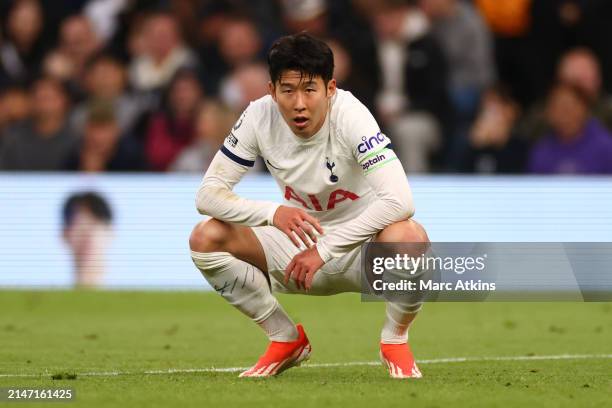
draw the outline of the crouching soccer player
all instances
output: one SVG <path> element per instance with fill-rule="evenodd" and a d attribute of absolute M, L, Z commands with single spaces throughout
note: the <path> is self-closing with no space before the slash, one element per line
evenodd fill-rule
<path fill-rule="evenodd" d="M 270 94 L 251 103 L 236 123 L 209 167 L 197 195 L 197 210 L 213 218 L 195 226 L 190 239 L 191 252 L 194 263 L 213 288 L 224 298 L 263 329 L 271 341 L 269 347 L 253 367 L 242 373 L 240 377 L 258 377 L 275 375 L 306 360 L 311 352 L 311 346 L 302 326 L 294 323 L 274 297 L 273 292 L 325 295 L 347 292 L 361 292 L 360 251 L 364 242 L 429 242 L 424 229 L 410 218 L 414 213 L 411 192 L 402 166 L 391 148 L 390 140 L 382 133 L 370 112 L 349 92 L 337 89 L 333 74 L 333 54 L 325 43 L 303 33 L 279 39 L 269 50 Z M 407 343 L 409 326 L 422 305 L 417 301 L 410 304 L 388 303 L 381 335 L 380 355 L 393 378 L 419 378 L 421 374 Z M 260 155 L 284 194 L 284 204 L 247 200 L 231 192 L 234 186 L 254 163 Z"/>

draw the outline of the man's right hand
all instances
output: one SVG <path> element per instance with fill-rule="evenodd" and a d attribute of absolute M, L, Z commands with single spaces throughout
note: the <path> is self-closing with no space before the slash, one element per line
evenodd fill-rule
<path fill-rule="evenodd" d="M 303 210 L 298 208 L 280 205 L 276 211 L 273 218 L 273 225 L 287 235 L 298 249 L 300 246 L 299 238 L 309 249 L 312 245 L 311 241 L 316 243 L 317 241 L 315 230 L 320 234 L 324 234 L 319 222 L 316 218 L 309 215 Z M 310 240 L 306 237 L 310 237 Z"/>

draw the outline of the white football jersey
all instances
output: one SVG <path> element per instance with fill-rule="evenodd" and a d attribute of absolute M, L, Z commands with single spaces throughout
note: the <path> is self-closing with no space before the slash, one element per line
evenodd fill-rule
<path fill-rule="evenodd" d="M 262 157 L 270 173 L 276 181 L 284 198 L 284 205 L 302 208 L 320 220 L 323 226 L 331 226 L 343 223 L 359 215 L 368 205 L 373 197 L 373 192 L 365 179 L 365 174 L 398 159 L 391 148 L 391 142 L 380 130 L 371 113 L 349 92 L 338 89 L 331 102 L 331 108 L 321 129 L 312 137 L 305 139 L 296 136 L 285 121 L 270 95 L 265 96 L 249 105 L 231 131 L 222 148 L 224 154 L 239 164 L 252 166 L 258 155 Z"/>
<path fill-rule="evenodd" d="M 375 119 L 366 107 L 349 92 L 338 89 L 331 101 L 324 125 L 316 134 L 307 139 L 296 136 L 285 121 L 271 96 L 267 95 L 251 103 L 233 127 L 206 174 L 198 199 L 198 210 L 225 221 L 253 225 L 270 224 L 277 205 L 225 198 L 217 204 L 203 202 L 220 189 L 204 190 L 215 185 L 231 189 L 237 180 L 228 180 L 228 166 L 246 169 L 253 166 L 257 157 L 261 156 L 279 186 L 285 205 L 301 208 L 319 220 L 326 233 L 317 245 L 322 258 L 326 261 L 351 249 L 388 225 L 412 215 L 412 200 L 405 173 L 393 150 L 389 138 L 382 133 Z M 375 205 L 382 197 L 386 202 Z M 245 171 L 240 171 L 239 179 Z"/>

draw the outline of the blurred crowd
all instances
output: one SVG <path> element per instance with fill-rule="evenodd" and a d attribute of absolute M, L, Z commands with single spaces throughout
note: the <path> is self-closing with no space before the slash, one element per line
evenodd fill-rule
<path fill-rule="evenodd" d="M 612 46 L 612 0 L 164 0 L 0 0 L 0 171 L 72 171 L 95 172 L 120 171 L 203 172 L 238 116 L 249 102 L 269 92 L 266 53 L 273 41 L 281 35 L 305 31 L 327 41 L 335 55 L 335 74 L 339 87 L 351 91 L 374 113 L 409 173 L 449 172 L 559 174 L 612 174 Z"/>

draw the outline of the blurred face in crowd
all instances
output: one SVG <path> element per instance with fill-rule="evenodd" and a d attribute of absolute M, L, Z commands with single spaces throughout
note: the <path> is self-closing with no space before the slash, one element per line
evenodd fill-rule
<path fill-rule="evenodd" d="M 85 144 L 84 149 L 88 152 L 103 156 L 109 156 L 114 150 L 120 135 L 119 126 L 113 121 L 106 121 L 104 122 L 91 122 L 86 125 L 84 139 Z"/>
<path fill-rule="evenodd" d="M 67 96 L 60 84 L 52 80 L 46 79 L 41 79 L 34 84 L 31 91 L 32 111 L 34 118 L 40 120 L 63 118 L 66 112 L 68 103 Z"/>
<path fill-rule="evenodd" d="M 228 20 L 228 16 L 223 12 L 219 12 L 206 16 L 200 20 L 199 29 L 199 36 L 201 43 L 206 44 L 211 44 L 216 43 L 219 41 L 223 29 L 226 25 Z"/>
<path fill-rule="evenodd" d="M 98 49 L 100 43 L 89 20 L 83 16 L 74 16 L 65 20 L 61 28 L 60 42 L 62 51 L 76 62 L 83 63 Z"/>
<path fill-rule="evenodd" d="M 567 54 L 562 60 L 559 66 L 558 75 L 560 81 L 572 84 L 578 87 L 584 92 L 594 101 L 599 97 L 602 82 L 599 64 L 596 58 L 591 52 L 584 50 L 579 50 Z"/>
<path fill-rule="evenodd" d="M 174 49 L 180 45 L 181 40 L 177 24 L 173 17 L 166 15 L 157 15 L 152 17 L 147 21 L 144 33 L 146 44 L 146 48 L 150 56 L 155 60 L 160 62 L 167 58 Z"/>
<path fill-rule="evenodd" d="M 126 83 L 126 75 L 124 67 L 119 62 L 109 58 L 105 58 L 96 62 L 90 69 L 87 76 L 87 83 L 88 89 L 93 97 L 104 99 L 112 99 L 119 96 L 123 93 Z"/>
<path fill-rule="evenodd" d="M 221 54 L 226 62 L 233 66 L 243 63 L 251 61 L 256 57 L 260 50 L 261 46 L 261 41 L 258 33 L 253 23 L 247 20 L 229 20 L 223 28 L 219 40 L 219 47 Z"/>
<path fill-rule="evenodd" d="M 232 126 L 237 119 L 236 115 L 226 107 L 217 102 L 210 101 L 202 104 L 198 112 L 196 127 L 196 136 L 198 140 L 205 141 L 212 145 L 220 145 L 223 141 Z"/>
<path fill-rule="evenodd" d="M 177 117 L 190 117 L 195 111 L 200 101 L 202 94 L 199 82 L 195 76 L 191 75 L 183 75 L 176 79 L 171 85 L 169 97 L 169 102 L 172 110 Z"/>
<path fill-rule="evenodd" d="M 578 136 L 583 128 L 589 115 L 588 107 L 585 101 L 570 87 L 561 85 L 556 87 L 551 93 L 548 100 L 547 111 L 547 118 L 551 126 L 562 140 L 570 141 Z"/>
<path fill-rule="evenodd" d="M 31 108 L 30 99 L 28 93 L 21 89 L 16 88 L 5 91 L 4 93 L 0 98 L 0 115 L 2 115 L 2 123 L 11 123 L 20 121 L 26 119 L 30 112 Z"/>
<path fill-rule="evenodd" d="M 374 28 L 378 36 L 382 39 L 392 39 L 400 37 L 402 29 L 406 20 L 406 16 L 409 11 L 408 7 L 382 7 L 376 11 L 373 17 Z"/>
<path fill-rule="evenodd" d="M 329 107 L 331 97 L 336 93 L 336 82 L 334 78 L 326 84 L 320 76 L 313 77 L 294 70 L 287 70 L 282 73 L 275 84 L 269 83 L 270 92 L 273 98 L 277 103 L 282 116 L 293 132 L 299 137 L 308 138 L 314 135 L 322 126 L 325 120 Z"/>
<path fill-rule="evenodd" d="M 196 124 L 196 136 L 198 140 L 206 141 L 210 141 L 210 136 L 215 132 L 217 120 L 218 111 L 219 110 L 209 104 L 208 103 L 201 106 L 198 113 Z"/>
<path fill-rule="evenodd" d="M 10 38 L 16 43 L 18 47 L 27 47 L 34 43 L 38 37 L 42 29 L 43 21 L 42 11 L 38 2 L 34 0 L 25 0 L 27 1 L 16 2 L 14 6 L 11 10 L 7 22 L 7 28 Z"/>
<path fill-rule="evenodd" d="M 234 110 L 239 111 L 244 110 L 252 100 L 255 100 L 267 94 L 268 92 L 269 75 L 266 67 L 262 64 L 250 64 L 242 66 L 234 71 L 222 84 L 220 91 L 220 96 L 223 102 Z"/>

